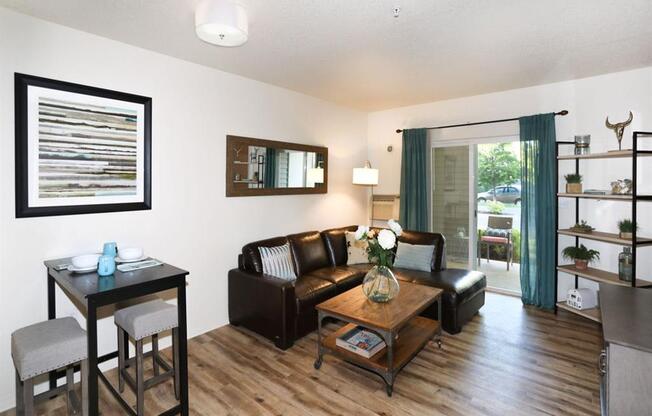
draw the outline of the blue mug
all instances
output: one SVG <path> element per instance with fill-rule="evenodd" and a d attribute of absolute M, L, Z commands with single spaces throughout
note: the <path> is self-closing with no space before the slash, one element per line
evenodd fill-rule
<path fill-rule="evenodd" d="M 106 242 L 108 243 L 104 243 L 103 249 L 103 253 L 104 255 L 116 257 L 117 255 L 117 244 L 114 242 Z"/>
<path fill-rule="evenodd" d="M 102 255 L 99 259 L 98 264 L 98 268 L 97 272 L 99 276 L 108 276 L 113 275 L 116 269 L 115 256 L 111 255 Z"/>

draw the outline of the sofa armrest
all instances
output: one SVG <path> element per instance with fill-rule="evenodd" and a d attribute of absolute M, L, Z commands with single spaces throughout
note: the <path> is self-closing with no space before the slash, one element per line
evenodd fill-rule
<path fill-rule="evenodd" d="M 294 282 L 281 279 L 265 274 L 233 269 L 228 272 L 228 299 L 229 319 L 230 323 L 237 326 L 241 325 L 270 339 L 280 348 L 287 349 L 293 344 L 294 332 L 293 324 L 296 312 L 296 307 L 294 287 Z"/>

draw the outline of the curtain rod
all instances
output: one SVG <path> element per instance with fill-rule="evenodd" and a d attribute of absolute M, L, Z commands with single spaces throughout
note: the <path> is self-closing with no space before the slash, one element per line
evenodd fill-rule
<path fill-rule="evenodd" d="M 498 123 L 512 121 L 518 121 L 519 117 L 514 118 L 502 119 L 488 121 L 476 122 L 462 124 L 450 125 L 431 127 L 427 127 L 424 129 L 431 130 L 442 129 L 459 127 L 479 125 Z M 568 110 L 564 110 L 554 113 L 555 116 L 564 116 L 568 114 Z M 396 133 L 400 133 L 404 130 L 400 129 L 396 129 Z"/>

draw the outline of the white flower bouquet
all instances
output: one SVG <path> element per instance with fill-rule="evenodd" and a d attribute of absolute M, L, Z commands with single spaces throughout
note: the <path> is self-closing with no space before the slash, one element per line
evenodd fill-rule
<path fill-rule="evenodd" d="M 359 226 L 355 234 L 356 240 L 366 240 L 368 244 L 367 253 L 369 261 L 379 266 L 391 267 L 393 260 L 395 254 L 393 250 L 396 245 L 397 239 L 402 233 L 402 226 L 392 219 L 388 221 L 388 229 L 383 229 L 377 234 L 367 226 Z"/>

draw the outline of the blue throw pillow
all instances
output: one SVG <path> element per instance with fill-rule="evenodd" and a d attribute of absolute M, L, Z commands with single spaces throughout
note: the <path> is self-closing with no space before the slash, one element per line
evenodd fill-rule
<path fill-rule="evenodd" d="M 508 238 L 509 236 L 510 231 L 505 229 L 501 229 L 487 228 L 487 229 L 484 234 L 486 236 L 497 237 Z"/>
<path fill-rule="evenodd" d="M 393 266 L 398 268 L 402 268 L 427 272 L 431 271 L 432 258 L 433 258 L 435 246 L 433 245 L 414 245 L 402 242 L 399 242 L 397 248 L 396 257 Z"/>

